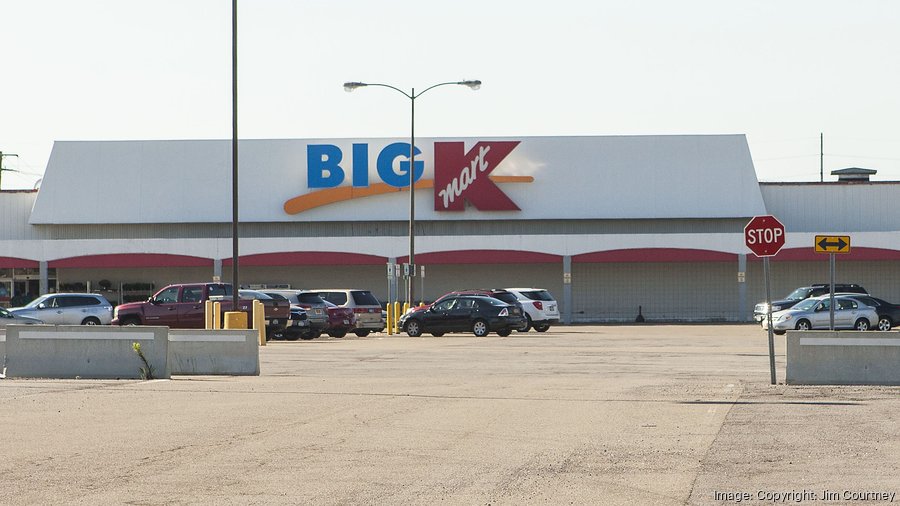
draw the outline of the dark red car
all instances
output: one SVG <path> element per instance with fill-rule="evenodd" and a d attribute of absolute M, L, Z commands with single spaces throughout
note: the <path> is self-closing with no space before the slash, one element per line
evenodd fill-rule
<path fill-rule="evenodd" d="M 330 336 L 336 338 L 342 338 L 349 332 L 355 329 L 357 318 L 352 308 L 338 306 L 325 300 L 328 318 L 326 323 L 325 332 Z"/>

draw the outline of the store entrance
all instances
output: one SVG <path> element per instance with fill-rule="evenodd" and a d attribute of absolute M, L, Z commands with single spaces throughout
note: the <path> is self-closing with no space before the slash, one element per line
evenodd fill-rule
<path fill-rule="evenodd" d="M 40 275 L 38 269 L 0 269 L 0 307 L 20 307 L 40 296 Z M 51 292 L 55 291 L 56 283 L 55 269 L 50 269 L 48 273 L 48 287 Z"/>

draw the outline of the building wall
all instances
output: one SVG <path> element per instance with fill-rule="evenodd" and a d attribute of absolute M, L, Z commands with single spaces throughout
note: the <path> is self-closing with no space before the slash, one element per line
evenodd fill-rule
<path fill-rule="evenodd" d="M 736 274 L 738 265 L 736 261 L 696 263 L 681 262 L 637 263 L 577 263 L 573 265 L 572 281 L 573 299 L 573 321 L 578 322 L 634 322 L 640 310 L 646 321 L 736 321 L 739 313 L 739 288 Z"/>

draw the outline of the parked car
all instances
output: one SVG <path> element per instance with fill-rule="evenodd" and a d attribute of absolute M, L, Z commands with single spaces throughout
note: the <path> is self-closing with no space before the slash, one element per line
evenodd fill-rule
<path fill-rule="evenodd" d="M 232 285 L 225 283 L 205 283 L 177 284 L 169 285 L 158 291 L 146 301 L 121 304 L 115 308 L 112 324 L 125 326 L 136 325 L 156 325 L 187 329 L 193 328 L 202 329 L 206 324 L 205 305 L 206 301 L 219 301 L 223 312 L 232 311 L 233 297 Z M 289 304 L 272 299 L 261 293 L 266 321 L 267 339 L 282 331 L 290 316 Z M 252 321 L 252 307 L 249 291 L 239 290 L 239 310 L 247 313 L 248 322 Z M 251 298 L 261 298 L 257 296 Z"/>
<path fill-rule="evenodd" d="M 308 330 L 310 324 L 307 311 L 299 306 L 291 304 L 290 309 L 290 314 L 288 323 L 284 330 L 280 333 L 276 333 L 272 336 L 276 339 L 296 340 L 307 335 L 310 340 L 314 334 Z"/>
<path fill-rule="evenodd" d="M 66 325 L 106 325 L 111 322 L 113 315 L 113 305 L 103 296 L 98 294 L 82 293 L 56 293 L 40 296 L 21 308 L 11 308 L 10 312 L 18 316 L 24 316 L 38 319 L 47 324 Z"/>
<path fill-rule="evenodd" d="M 517 306 L 524 315 L 525 309 L 522 302 L 519 299 L 517 295 L 505 289 L 466 289 L 448 292 L 437 299 L 430 305 L 418 306 L 410 309 L 410 311 L 416 311 L 426 309 L 432 305 L 440 302 L 449 297 L 461 295 L 482 295 L 496 298 L 509 304 Z M 518 331 L 527 332 L 528 328 L 523 324 L 522 328 L 516 329 Z"/>
<path fill-rule="evenodd" d="M 238 293 L 241 300 L 260 300 L 264 306 L 266 333 L 266 338 L 271 339 L 278 335 L 283 334 L 290 319 L 290 307 L 285 308 L 285 303 L 266 294 L 260 291 L 247 289 L 239 289 Z"/>
<path fill-rule="evenodd" d="M 369 290 L 355 289 L 316 289 L 310 291 L 318 294 L 325 300 L 341 307 L 350 308 L 356 316 L 356 326 L 353 332 L 360 337 L 365 337 L 372 332 L 380 332 L 384 330 L 385 323 L 382 317 L 382 307 L 380 302 Z"/>
<path fill-rule="evenodd" d="M 530 328 L 534 328 L 538 332 L 545 332 L 553 325 L 558 323 L 560 316 L 557 302 L 547 290 L 535 288 L 507 288 L 506 290 L 516 296 L 517 300 L 521 303 L 525 313 L 527 324 L 520 332 L 527 332 Z"/>
<path fill-rule="evenodd" d="M 0 307 L 0 327 L 4 327 L 8 325 L 19 325 L 40 324 L 45 323 L 38 319 L 26 316 L 15 315 L 5 308 Z"/>
<path fill-rule="evenodd" d="M 328 321 L 325 332 L 330 336 L 336 338 L 343 338 L 348 332 L 353 331 L 356 327 L 357 318 L 352 308 L 338 306 L 330 302 L 325 301 L 327 305 Z"/>
<path fill-rule="evenodd" d="M 291 289 L 268 289 L 263 291 L 273 297 L 278 296 L 287 299 L 291 304 L 299 307 L 306 311 L 309 324 L 305 328 L 285 329 L 290 333 L 300 332 L 300 337 L 304 339 L 313 339 L 319 337 L 326 329 L 328 325 L 327 303 L 317 293 L 306 291 Z"/>
<path fill-rule="evenodd" d="M 399 320 L 400 328 L 411 337 L 417 337 L 426 332 L 438 337 L 448 332 L 471 332 L 480 337 L 486 336 L 491 332 L 495 332 L 502 337 L 508 336 L 512 331 L 523 327 L 526 321 L 522 310 L 517 306 L 487 295 L 455 295 L 444 297 L 430 306 L 419 310 L 407 312 Z"/>
<path fill-rule="evenodd" d="M 878 315 L 878 321 L 876 325 L 877 330 L 884 331 L 888 331 L 900 324 L 900 305 L 891 303 L 869 295 L 853 295 L 851 297 L 869 306 L 874 307 Z"/>
<path fill-rule="evenodd" d="M 773 332 L 777 334 L 783 334 L 788 330 L 830 329 L 830 294 L 800 301 L 791 308 L 773 314 Z M 851 296 L 842 295 L 835 297 L 834 329 L 853 329 L 863 331 L 868 330 L 873 327 L 878 320 L 878 315 L 875 309 L 856 300 Z M 763 328 L 767 328 L 767 320 L 763 319 Z"/>
<path fill-rule="evenodd" d="M 783 299 L 772 301 L 772 313 L 788 309 L 792 307 L 799 302 L 806 299 L 816 297 L 830 293 L 830 283 L 819 283 L 804 287 L 800 287 L 794 290 Z M 844 293 L 867 294 L 868 292 L 861 286 L 857 284 L 836 284 L 834 285 L 835 293 Z M 767 310 L 766 302 L 760 302 L 754 306 L 754 319 L 760 323 L 766 318 Z"/>

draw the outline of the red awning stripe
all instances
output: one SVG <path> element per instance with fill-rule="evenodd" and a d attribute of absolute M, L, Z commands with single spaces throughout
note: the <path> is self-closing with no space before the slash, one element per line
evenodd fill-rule
<path fill-rule="evenodd" d="M 140 268 L 163 267 L 212 267 L 213 263 L 212 259 L 191 256 L 164 254 L 135 253 L 127 254 L 112 254 L 92 255 L 53 260 L 47 263 L 50 268 Z"/>
<path fill-rule="evenodd" d="M 681 262 L 736 262 L 737 254 L 716 251 L 697 249 L 663 248 L 638 248 L 634 249 L 623 249 L 588 253 L 572 256 L 573 263 L 628 263 Z"/>
<path fill-rule="evenodd" d="M 558 255 L 517 250 L 459 250 L 455 251 L 423 253 L 415 255 L 415 263 L 432 265 L 447 264 L 528 264 L 551 263 L 562 263 L 562 256 Z M 408 256 L 397 257 L 397 263 L 403 263 L 408 261 Z"/>
<path fill-rule="evenodd" d="M 381 256 L 341 252 L 280 252 L 240 256 L 240 266 L 292 266 L 315 265 L 381 265 L 386 264 L 387 258 Z M 232 266 L 231 258 L 223 259 L 223 266 Z"/>
<path fill-rule="evenodd" d="M 893 261 L 900 260 L 900 250 L 895 250 L 878 248 L 860 247 L 851 247 L 850 253 L 842 254 L 835 254 L 837 261 Z M 780 251 L 775 256 L 769 257 L 771 261 L 775 262 L 796 261 L 827 261 L 829 256 L 827 253 L 816 253 L 812 244 L 808 247 L 796 248 L 785 248 Z M 747 257 L 751 260 L 763 260 L 749 252 Z"/>
<path fill-rule="evenodd" d="M 0 268 L 15 268 L 19 269 L 30 268 L 39 268 L 39 262 L 37 261 L 13 257 L 8 257 L 0 256 Z"/>

